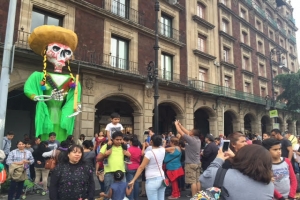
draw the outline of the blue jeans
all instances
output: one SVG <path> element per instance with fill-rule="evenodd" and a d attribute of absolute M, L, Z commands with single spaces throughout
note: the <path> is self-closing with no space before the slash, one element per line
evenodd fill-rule
<path fill-rule="evenodd" d="M 167 188 L 162 185 L 163 178 L 161 177 L 154 177 L 156 178 L 151 178 L 146 180 L 146 192 L 148 200 L 161 200 L 165 199 L 165 189 Z"/>
<path fill-rule="evenodd" d="M 108 194 L 111 184 L 114 183 L 114 173 L 112 172 L 108 172 L 110 173 L 105 173 L 104 178 L 104 186 L 105 194 Z M 126 182 L 126 176 L 124 176 L 124 179 L 123 177 L 122 182 Z M 105 198 L 106 200 L 108 199 L 106 198 Z"/>
<path fill-rule="evenodd" d="M 128 196 L 129 200 L 138 200 L 139 194 L 139 185 L 138 181 L 135 181 L 132 193 Z M 133 178 L 137 170 L 127 170 L 126 175 L 126 180 L 128 184 Z"/>
<path fill-rule="evenodd" d="M 294 170 L 295 174 L 300 173 L 299 165 L 300 164 L 295 161 L 294 162 Z"/>

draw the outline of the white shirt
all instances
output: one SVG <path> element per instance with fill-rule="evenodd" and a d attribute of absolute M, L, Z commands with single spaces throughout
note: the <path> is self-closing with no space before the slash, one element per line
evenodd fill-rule
<path fill-rule="evenodd" d="M 111 123 L 109 123 L 109 125 L 108 123 L 105 129 L 105 130 L 110 132 L 110 136 L 112 139 L 112 134 L 117 131 L 122 131 L 124 129 L 122 125 L 119 123 L 115 125 Z"/>
<path fill-rule="evenodd" d="M 146 179 L 154 178 L 157 177 L 161 177 L 161 173 L 164 179 L 164 176 L 165 178 L 162 168 L 163 162 L 165 155 L 165 148 L 161 147 L 159 148 L 150 150 L 150 149 L 146 151 L 145 156 L 145 157 L 149 159 L 149 162 L 147 166 L 146 167 L 145 173 Z M 147 150 L 149 148 L 148 146 Z M 156 161 L 157 158 L 157 163 Z M 155 157 L 154 156 L 155 153 Z M 156 157 L 156 159 L 154 158 Z"/>

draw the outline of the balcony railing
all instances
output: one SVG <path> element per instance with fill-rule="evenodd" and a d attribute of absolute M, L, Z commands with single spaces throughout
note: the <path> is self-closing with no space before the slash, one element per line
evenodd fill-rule
<path fill-rule="evenodd" d="M 250 6 L 254 5 L 252 4 L 252 0 L 243 0 Z"/>
<path fill-rule="evenodd" d="M 228 97 L 233 98 L 240 100 L 244 100 L 250 102 L 260 104 L 262 105 L 266 105 L 266 101 L 265 97 L 263 97 L 240 91 L 226 87 L 213 84 L 198 80 L 189 80 L 189 86 L 190 86 L 198 90 L 203 92 L 212 94 L 224 97 Z M 276 107 L 282 108 L 285 106 L 280 104 L 282 103 L 277 102 L 276 105 Z"/>
<path fill-rule="evenodd" d="M 292 15 L 287 15 L 287 19 L 293 23 L 294 24 L 295 24 L 295 20 Z"/>
<path fill-rule="evenodd" d="M 159 34 L 169 38 L 171 38 L 175 40 L 180 41 L 181 38 L 180 37 L 179 31 L 175 29 L 170 26 L 163 23 L 159 22 Z"/>
<path fill-rule="evenodd" d="M 267 16 L 266 16 L 268 20 L 274 27 L 278 28 L 277 22 L 272 19 L 268 14 Z"/>
<path fill-rule="evenodd" d="M 27 32 L 26 32 L 21 29 L 21 30 L 18 31 L 17 39 L 15 45 L 18 47 L 26 49 L 30 49 L 28 42 L 28 37 L 29 37 L 31 33 Z"/>
<path fill-rule="evenodd" d="M 122 71 L 126 71 L 130 73 L 139 74 L 138 67 L 138 63 L 136 62 L 129 61 L 129 60 L 117 57 L 110 54 L 104 54 L 93 51 L 82 51 L 75 55 L 76 60 L 84 62 L 86 62 L 97 67 L 104 67 L 118 70 Z"/>
<path fill-rule="evenodd" d="M 253 6 L 257 12 L 265 18 L 266 16 L 265 12 L 262 8 L 258 7 L 260 6 L 258 5 L 254 2 L 253 1 Z"/>
<path fill-rule="evenodd" d="M 144 25 L 144 14 L 134 9 L 130 8 L 130 7 L 115 0 L 104 0 L 103 3 L 102 8 L 109 11 L 114 14 L 118 16 L 129 20 L 139 24 L 142 25 Z"/>
<path fill-rule="evenodd" d="M 294 43 L 295 45 L 296 43 L 296 37 L 291 34 L 289 34 L 289 37 L 290 41 Z"/>
<path fill-rule="evenodd" d="M 180 74 L 173 73 L 172 71 L 165 69 L 160 69 L 158 73 L 159 77 L 159 79 L 165 80 L 167 81 L 180 82 Z"/>
<path fill-rule="evenodd" d="M 280 31 L 283 35 L 287 36 L 286 32 L 287 31 L 281 28 L 279 29 Z"/>

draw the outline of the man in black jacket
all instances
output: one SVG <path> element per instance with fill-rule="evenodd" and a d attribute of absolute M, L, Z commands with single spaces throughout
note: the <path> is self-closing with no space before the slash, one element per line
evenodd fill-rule
<path fill-rule="evenodd" d="M 218 153 L 219 148 L 218 147 L 214 141 L 214 137 L 210 134 L 207 134 L 205 138 L 206 145 L 203 151 L 201 154 L 202 160 L 201 158 L 202 163 L 202 167 L 203 171 L 205 171 L 213 160 L 215 159 Z"/>

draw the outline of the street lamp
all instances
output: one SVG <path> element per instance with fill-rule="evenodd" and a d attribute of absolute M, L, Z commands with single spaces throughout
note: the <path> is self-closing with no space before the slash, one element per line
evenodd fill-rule
<path fill-rule="evenodd" d="M 159 132 L 158 123 L 159 119 L 158 112 L 158 100 L 159 96 L 158 91 L 158 68 L 153 61 L 150 61 L 147 67 L 148 74 L 147 78 L 147 82 L 146 82 L 145 86 L 147 89 L 151 89 L 154 85 L 154 133 L 158 134 Z"/>
<path fill-rule="evenodd" d="M 159 116 L 158 111 L 159 113 L 158 106 L 158 100 L 159 96 L 158 89 L 158 52 L 160 47 L 159 46 L 159 38 L 158 31 L 159 25 L 158 21 L 160 8 L 159 0 L 155 0 L 155 7 L 154 5 L 156 15 L 155 16 L 155 44 L 153 48 L 154 48 L 155 54 L 155 61 L 150 61 L 147 67 L 148 73 L 147 81 L 145 87 L 148 89 L 152 88 L 154 84 L 154 133 L 158 134 L 159 132 Z M 178 3 L 177 0 L 167 0 L 170 4 L 174 5 Z"/>
<path fill-rule="evenodd" d="M 282 54 L 281 50 L 278 50 L 276 46 L 275 48 L 272 48 L 270 52 L 270 62 L 271 78 L 271 88 L 272 86 L 271 91 L 272 89 L 271 105 L 272 108 L 275 109 L 275 98 L 274 93 L 275 95 L 274 81 L 272 65 L 273 61 L 273 56 L 275 55 L 279 56 L 279 62 L 281 62 L 280 55 Z"/>

